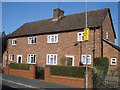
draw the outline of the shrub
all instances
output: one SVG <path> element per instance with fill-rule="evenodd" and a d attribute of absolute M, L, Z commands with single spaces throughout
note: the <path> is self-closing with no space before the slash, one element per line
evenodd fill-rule
<path fill-rule="evenodd" d="M 107 75 L 109 65 L 109 61 L 108 58 L 104 57 L 98 57 L 100 58 L 95 58 L 93 62 L 93 67 L 94 65 L 93 69 L 94 71 L 93 78 L 94 84 L 94 88 L 104 88 L 105 86 L 105 82 L 104 81 L 106 73 Z"/>
<path fill-rule="evenodd" d="M 100 58 L 95 58 L 94 61 L 93 65 L 96 69 L 100 71 L 99 73 L 103 73 L 105 76 L 107 74 L 109 65 L 109 59 L 105 57 L 98 57 Z"/>
<path fill-rule="evenodd" d="M 85 68 L 83 67 L 79 67 L 65 66 L 51 66 L 51 73 L 52 75 L 61 76 L 75 77 L 82 78 L 86 77 L 85 76 L 84 71 L 85 73 Z"/>
<path fill-rule="evenodd" d="M 10 69 L 14 69 L 25 70 L 29 70 L 29 65 L 27 64 L 20 64 L 16 63 L 12 63 L 9 65 Z"/>

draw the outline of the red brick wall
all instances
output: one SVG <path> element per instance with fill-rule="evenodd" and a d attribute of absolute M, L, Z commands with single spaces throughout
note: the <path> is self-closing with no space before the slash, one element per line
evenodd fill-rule
<path fill-rule="evenodd" d="M 109 13 L 107 13 L 105 20 L 104 20 L 102 25 L 103 27 L 103 36 L 106 40 L 106 31 L 107 31 L 109 35 L 108 36 L 108 40 L 112 42 L 113 44 L 115 42 L 115 38 L 112 26 L 110 18 Z"/>
<path fill-rule="evenodd" d="M 104 57 L 108 57 L 109 59 L 109 70 L 115 70 L 119 65 L 120 67 L 120 51 L 119 51 L 111 46 L 105 42 L 103 42 L 104 47 L 103 45 L 104 52 L 103 53 Z M 111 58 L 117 58 L 117 65 L 111 65 Z"/>
<path fill-rule="evenodd" d="M 36 77 L 36 66 L 30 66 L 30 70 L 21 70 L 11 69 L 7 66 L 5 67 L 3 67 L 3 69 L 4 73 L 16 76 L 18 76 L 31 79 L 35 79 Z"/>
<path fill-rule="evenodd" d="M 9 74 L 9 67 L 7 66 L 2 68 L 4 73 Z"/>
<path fill-rule="evenodd" d="M 51 82 L 54 83 L 61 84 L 73 87 L 81 88 L 85 88 L 85 78 L 79 78 L 69 77 L 61 76 L 57 76 L 51 75 L 50 70 L 50 68 L 49 67 L 45 67 L 45 79 L 43 79 L 47 82 Z M 92 73 L 90 72 L 88 73 L 89 77 L 89 78 L 88 82 L 89 80 L 88 85 L 89 88 L 93 88 L 92 75 Z"/>
<path fill-rule="evenodd" d="M 17 38 L 17 44 L 16 46 L 12 46 L 11 43 L 12 39 L 9 39 L 8 42 L 8 55 L 10 54 L 14 54 L 15 58 L 15 60 L 11 62 L 17 62 L 17 55 L 22 55 L 23 63 L 27 63 L 27 55 L 30 54 L 36 54 L 36 64 L 40 65 L 41 66 L 45 66 L 46 64 L 46 55 L 49 54 L 58 54 L 58 65 L 61 65 L 60 60 L 60 58 L 67 55 L 70 56 L 74 56 L 74 64 L 75 66 L 79 66 L 79 63 L 81 59 L 81 55 L 84 54 L 85 54 L 85 42 L 83 41 L 79 44 L 77 46 L 73 46 L 78 42 L 77 39 L 77 33 L 81 31 L 75 31 L 73 32 L 68 32 L 62 33 L 58 33 L 58 37 L 59 39 L 58 43 L 52 43 L 54 44 L 47 43 L 47 34 L 45 35 L 40 35 L 36 36 L 37 38 L 37 44 L 35 44 L 29 45 L 28 42 L 28 37 L 21 37 Z M 100 30 L 98 29 L 96 30 L 91 30 L 90 33 L 90 39 L 89 44 L 88 53 L 91 54 L 92 60 L 93 60 L 94 57 L 100 57 L 101 56 L 100 51 L 101 53 L 101 42 L 99 42 L 100 40 Z M 95 54 L 93 58 L 93 56 L 93 48 L 95 48 Z M 10 62 L 9 60 L 8 65 Z"/>

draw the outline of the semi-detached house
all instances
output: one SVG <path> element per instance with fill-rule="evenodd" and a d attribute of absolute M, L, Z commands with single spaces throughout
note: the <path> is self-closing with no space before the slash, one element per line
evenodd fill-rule
<path fill-rule="evenodd" d="M 55 65 L 61 65 L 61 58 L 63 57 L 67 57 L 71 58 L 71 63 L 66 63 L 66 65 L 75 66 L 81 66 L 81 63 L 86 65 L 85 45 L 85 41 L 83 41 L 83 31 L 85 27 L 85 12 L 68 15 L 64 15 L 64 11 L 58 8 L 55 8 L 53 12 L 53 18 L 27 23 L 26 23 L 9 35 L 8 38 L 7 50 L 6 51 L 3 55 L 3 65 L 9 64 L 14 62 L 16 63 L 20 63 L 37 64 L 38 66 Z M 110 62 L 109 64 L 111 69 L 114 69 L 119 66 L 120 62 L 120 47 L 119 47 L 113 44 L 116 38 L 115 30 L 114 29 L 109 7 L 104 9 L 95 10 L 91 11 L 88 11 L 88 28 L 90 29 L 90 33 L 89 37 L 90 39 L 88 42 L 88 64 L 93 66 L 93 62 L 94 58 L 99 57 L 108 57 Z"/>

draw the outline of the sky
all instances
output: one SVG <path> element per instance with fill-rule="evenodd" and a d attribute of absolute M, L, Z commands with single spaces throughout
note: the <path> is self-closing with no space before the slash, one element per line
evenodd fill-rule
<path fill-rule="evenodd" d="M 53 17 L 53 9 L 58 8 L 58 7 L 65 11 L 65 15 L 73 14 L 78 13 L 85 12 L 85 2 L 2 2 L 2 30 L 6 32 L 6 34 L 12 33 L 14 31 L 25 23 L 40 20 L 51 18 Z M 93 10 L 101 9 L 106 8 L 110 8 L 111 13 L 114 26 L 117 38 L 117 41 L 116 39 L 115 44 L 119 45 L 118 44 L 118 2 L 88 2 L 88 11 Z M 61 0 L 57 0 L 59 1 Z"/>

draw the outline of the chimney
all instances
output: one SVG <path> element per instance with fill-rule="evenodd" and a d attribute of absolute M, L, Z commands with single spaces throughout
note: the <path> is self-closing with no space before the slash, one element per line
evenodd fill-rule
<path fill-rule="evenodd" d="M 57 19 L 61 16 L 64 16 L 64 11 L 58 8 L 55 8 L 54 10 L 54 14 L 53 18 L 56 19 Z"/>

